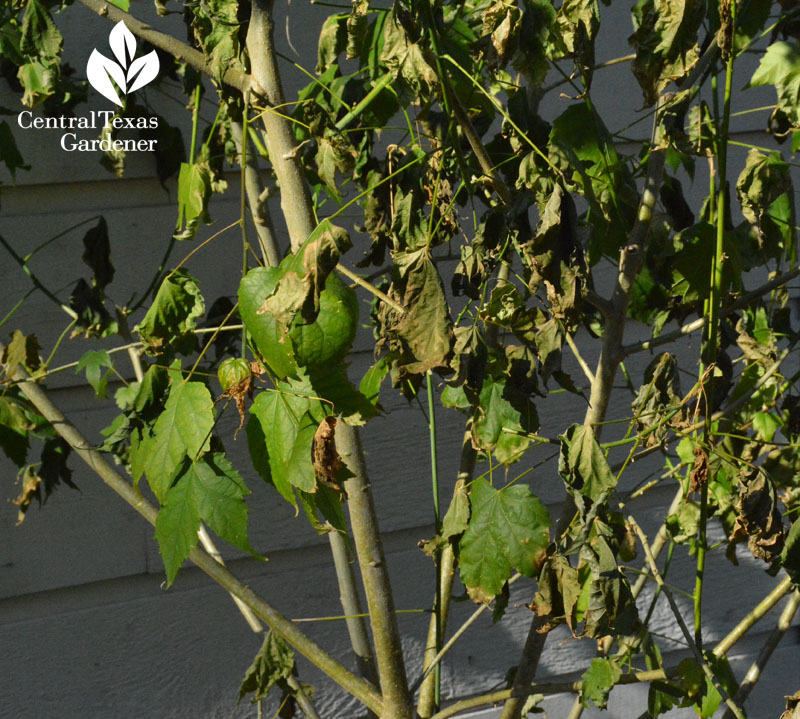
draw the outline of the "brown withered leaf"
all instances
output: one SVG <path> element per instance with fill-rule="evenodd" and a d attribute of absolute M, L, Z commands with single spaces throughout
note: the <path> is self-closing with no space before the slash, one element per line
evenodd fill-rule
<path fill-rule="evenodd" d="M 784 546 L 785 530 L 778 504 L 778 498 L 773 482 L 767 473 L 762 468 L 756 468 L 739 475 L 739 496 L 736 502 L 737 515 L 731 537 L 732 541 L 749 536 L 748 546 L 754 557 L 770 563 L 779 556 Z"/>
<path fill-rule="evenodd" d="M 695 461 L 690 474 L 690 492 L 695 492 L 700 491 L 703 487 L 707 485 L 709 477 L 709 459 L 706 450 L 700 446 L 696 446 L 694 451 Z"/>
<path fill-rule="evenodd" d="M 538 633 L 547 633 L 565 621 L 575 636 L 578 627 L 575 612 L 577 602 L 581 593 L 581 585 L 578 574 L 578 570 L 572 567 L 566 556 L 555 554 L 547 558 L 542 567 L 538 580 L 538 590 L 528 608 L 535 612 L 539 618 Z"/>
<path fill-rule="evenodd" d="M 0 358 L 0 362 L 5 366 L 5 372 L 8 377 L 13 377 L 20 366 L 32 372 L 39 368 L 40 362 L 38 353 L 41 348 L 35 335 L 25 336 L 20 330 L 15 330 L 11 336 L 11 340 L 4 350 Z"/>
<path fill-rule="evenodd" d="M 339 476 L 342 469 L 342 462 L 335 445 L 335 428 L 337 421 L 335 417 L 328 416 L 319 424 L 312 442 L 312 462 L 317 479 L 324 485 L 338 492 L 343 499 L 344 491 L 341 485 Z"/>
<path fill-rule="evenodd" d="M 653 360 L 645 370 L 644 381 L 632 403 L 632 410 L 637 422 L 637 430 L 641 432 L 648 431 L 645 440 L 645 447 L 659 446 L 666 439 L 669 427 L 685 426 L 685 408 L 681 403 L 681 393 L 679 380 L 677 358 L 672 353 L 664 352 Z M 667 422 L 663 421 L 666 415 L 677 408 L 677 413 Z"/>
<path fill-rule="evenodd" d="M 781 715 L 780 719 L 800 719 L 800 689 L 792 695 L 785 697 L 786 701 L 786 711 Z"/>
<path fill-rule="evenodd" d="M 240 419 L 239 424 L 234 434 L 234 439 L 236 439 L 238 433 L 243 427 L 246 419 L 245 406 L 245 399 L 249 396 L 252 400 L 253 394 L 253 365 L 261 366 L 255 362 L 251 364 L 251 373 L 227 389 L 217 400 L 218 401 L 224 398 L 229 398 L 234 400 Z M 264 373 L 262 368 L 259 374 Z"/>
<path fill-rule="evenodd" d="M 22 477 L 22 487 L 19 496 L 13 500 L 13 503 L 19 507 L 17 525 L 18 526 L 24 521 L 26 513 L 35 498 L 41 503 L 41 497 L 40 486 L 42 482 L 42 478 L 37 474 L 32 466 L 28 466 L 25 471 Z"/>

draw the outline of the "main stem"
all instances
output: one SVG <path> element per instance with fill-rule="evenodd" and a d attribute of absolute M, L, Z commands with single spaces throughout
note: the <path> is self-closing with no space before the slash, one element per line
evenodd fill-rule
<path fill-rule="evenodd" d="M 391 589 L 368 476 L 358 433 L 355 428 L 339 422 L 336 433 L 336 448 L 344 464 L 353 476 L 345 482 L 351 525 L 363 581 L 374 639 L 379 678 L 385 709 L 381 719 L 413 719 L 413 709 L 404 666 L 402 648 Z"/>
<path fill-rule="evenodd" d="M 403 660 L 402 648 L 388 575 L 365 461 L 357 429 L 341 422 L 336 433 L 337 449 L 352 476 L 345 484 L 352 530 L 365 590 L 373 635 L 379 677 L 384 704 L 383 719 L 413 719 L 413 710 Z M 291 241 L 292 250 L 296 251 L 310 235 L 316 225 L 314 210 L 308 186 L 296 158 L 296 148 L 289 123 L 281 114 L 271 111 L 273 107 L 282 105 L 284 101 L 274 45 L 273 0 L 253 0 L 247 36 L 247 46 L 251 62 L 253 92 L 261 96 L 266 105 L 262 118 L 265 129 L 267 150 L 281 190 L 281 206 Z"/>

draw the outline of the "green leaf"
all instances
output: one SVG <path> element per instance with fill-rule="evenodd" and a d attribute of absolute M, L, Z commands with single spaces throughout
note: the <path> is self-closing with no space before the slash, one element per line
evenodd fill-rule
<path fill-rule="evenodd" d="M 194 330 L 198 319 L 205 315 L 205 304 L 195 280 L 183 270 L 176 270 L 167 276 L 161 284 L 154 300 L 141 322 L 135 327 L 150 354 L 157 355 L 167 351 L 177 351 L 186 354 L 191 352 L 195 346 Z"/>
<path fill-rule="evenodd" d="M 79 361 L 76 368 L 76 374 L 85 371 L 87 380 L 94 390 L 96 397 L 107 397 L 106 390 L 109 376 L 113 368 L 113 363 L 110 356 L 107 351 L 103 350 L 96 351 L 90 350 L 83 355 Z M 108 369 L 104 374 L 102 371 L 103 367 Z"/>
<path fill-rule="evenodd" d="M 208 204 L 212 191 L 211 183 L 212 172 L 207 163 L 194 163 L 190 164 L 185 162 L 181 164 L 178 182 L 178 217 L 175 230 L 175 238 L 181 240 L 190 240 L 194 238 L 199 225 L 201 219 L 208 225 L 211 221 L 208 211 Z"/>
<path fill-rule="evenodd" d="M 461 578 L 473 598 L 486 603 L 499 594 L 514 568 L 526 576 L 534 576 L 544 558 L 549 539 L 550 518 L 547 511 L 526 485 L 516 484 L 499 491 L 494 489 L 486 480 L 479 478 L 472 483 L 470 490 L 471 517 L 468 526 L 459 543 Z"/>
<path fill-rule="evenodd" d="M 117 7 L 126 12 L 128 12 L 130 8 L 130 0 L 106 0 L 111 4 Z"/>
<path fill-rule="evenodd" d="M 450 544 L 467 529 L 470 516 L 470 507 L 469 496 L 463 480 L 457 480 L 451 502 L 442 522 L 441 531 L 429 541 L 421 542 L 419 546 L 427 555 L 432 556 L 438 551 Z"/>
<path fill-rule="evenodd" d="M 382 383 L 389 371 L 390 367 L 388 360 L 385 357 L 380 359 L 366 372 L 359 385 L 359 390 L 375 408 L 377 410 L 381 410 L 380 401 L 380 388 Z"/>
<path fill-rule="evenodd" d="M 193 7 L 194 18 L 193 25 L 195 32 L 215 79 L 221 84 L 227 69 L 234 69 L 245 72 L 241 57 L 241 48 L 239 40 L 240 31 L 239 4 L 236 0 L 208 0 Z"/>
<path fill-rule="evenodd" d="M 275 632 L 268 630 L 261 647 L 252 664 L 248 669 L 239 690 L 239 702 L 249 693 L 255 693 L 251 701 L 255 703 L 267 697 L 273 686 L 289 678 L 292 674 L 294 666 L 294 652 Z"/>
<path fill-rule="evenodd" d="M 776 152 L 765 155 L 754 149 L 748 153 L 746 164 L 737 181 L 736 188 L 744 218 L 753 226 L 758 242 L 759 256 L 764 251 L 768 256 L 780 259 L 784 249 L 789 257 L 794 244 L 794 194 L 789 165 Z"/>
<path fill-rule="evenodd" d="M 8 458 L 17 466 L 21 468 L 25 463 L 29 446 L 28 432 L 33 427 L 27 419 L 21 406 L 9 395 L 3 394 L 0 398 L 0 447 Z"/>
<path fill-rule="evenodd" d="M 318 424 L 328 414 L 319 401 L 292 391 L 291 387 L 283 383 L 278 383 L 278 390 L 259 393 L 249 411 L 260 423 L 266 446 L 271 479 L 282 495 L 287 496 L 290 485 L 309 493 L 315 492 L 316 479 L 311 456 L 312 443 Z"/>
<path fill-rule="evenodd" d="M 38 61 L 33 61 L 20 66 L 17 72 L 17 78 L 24 89 L 22 103 L 31 108 L 39 104 L 55 93 L 58 76 L 57 67 L 46 65 Z"/>
<path fill-rule="evenodd" d="M 30 166 L 25 164 L 16 144 L 15 140 L 10 127 L 5 120 L 0 123 L 0 162 L 3 162 L 14 180 L 15 180 L 15 171 L 18 169 L 30 170 Z"/>
<path fill-rule="evenodd" d="M 28 0 L 22 24 L 20 49 L 22 53 L 32 57 L 37 56 L 50 59 L 57 58 L 60 54 L 63 41 L 63 37 L 53 22 L 47 9 L 39 0 Z"/>
<path fill-rule="evenodd" d="M 168 585 L 172 584 L 181 565 L 198 541 L 197 535 L 201 521 L 205 521 L 215 533 L 230 543 L 246 551 L 252 551 L 247 538 L 247 508 L 243 498 L 249 493 L 241 478 L 223 454 L 218 453 L 189 463 L 167 492 L 156 520 L 156 537 L 165 567 Z"/>
<path fill-rule="evenodd" d="M 572 57 L 579 63 L 587 82 L 591 83 L 591 75 L 594 64 L 594 40 L 600 25 L 599 7 L 596 0 L 564 0 L 557 14 L 554 34 L 558 51 L 552 54 L 556 57 Z"/>
<path fill-rule="evenodd" d="M 639 389 L 631 407 L 636 420 L 638 432 L 649 432 L 644 439 L 644 446 L 649 447 L 661 444 L 666 437 L 669 427 L 677 425 L 684 416 L 684 409 L 681 403 L 682 398 L 679 379 L 677 358 L 670 353 L 664 352 L 653 359 L 645 370 L 644 383 Z M 671 412 L 677 412 L 669 421 L 664 421 Z"/>
<path fill-rule="evenodd" d="M 616 478 L 611 471 L 605 456 L 596 439 L 592 429 L 584 425 L 573 424 L 566 433 L 560 436 L 561 444 L 559 463 L 559 473 L 571 494 L 577 499 L 576 492 L 595 503 L 607 495 L 616 485 Z"/>
<path fill-rule="evenodd" d="M 584 707 L 590 708 L 590 700 L 600 709 L 607 709 L 608 695 L 622 675 L 621 669 L 616 662 L 607 658 L 594 658 L 591 663 L 590 668 L 582 675 L 581 702 Z"/>
<path fill-rule="evenodd" d="M 338 57 L 346 48 L 348 40 L 347 35 L 347 21 L 350 14 L 342 13 L 330 15 L 325 21 L 320 32 L 318 44 L 318 58 L 315 72 L 319 75 L 325 72 L 336 61 Z"/>
<path fill-rule="evenodd" d="M 376 407 L 361 391 L 356 389 L 350 381 L 347 374 L 347 368 L 342 364 L 323 368 L 313 369 L 307 374 L 301 371 L 298 375 L 299 381 L 288 379 L 287 384 L 310 396 L 326 400 L 327 414 L 335 415 L 351 426 L 361 426 L 378 413 Z"/>
<path fill-rule="evenodd" d="M 768 47 L 750 81 L 749 86 L 773 85 L 776 89 L 778 102 L 778 109 L 788 120 L 793 127 L 800 128 L 800 45 L 795 42 L 786 42 L 780 41 L 772 44 Z"/>
<path fill-rule="evenodd" d="M 472 442 L 476 449 L 492 451 L 497 461 L 503 464 L 510 464 L 519 460 L 531 441 L 528 435 L 539 430 L 539 422 L 535 406 L 526 395 L 504 378 L 497 380 L 487 376 L 484 380 L 480 395 L 480 399 L 472 426 Z"/>
<path fill-rule="evenodd" d="M 274 486 L 284 499 L 297 509 L 297 500 L 292 486 L 283 474 L 279 473 L 276 480 L 271 471 L 266 437 L 261 422 L 251 408 L 251 415 L 246 426 L 246 430 L 249 451 L 254 467 L 264 481 Z"/>
<path fill-rule="evenodd" d="M 705 3 L 701 0 L 639 0 L 632 12 L 635 31 L 628 41 L 636 50 L 636 56 L 633 62 L 632 69 L 643 91 L 646 106 L 654 105 L 663 90 L 672 82 L 682 79 L 699 60 L 699 49 L 697 45 L 698 32 L 705 17 Z"/>
<path fill-rule="evenodd" d="M 148 482 L 158 501 L 163 504 L 174 478 L 185 458 L 194 461 L 210 449 L 210 437 L 214 422 L 214 404 L 208 388 L 200 382 L 175 381 L 172 386 L 163 411 L 156 420 L 151 437 L 146 440 L 146 448 L 139 449 L 147 454 L 144 467 Z"/>

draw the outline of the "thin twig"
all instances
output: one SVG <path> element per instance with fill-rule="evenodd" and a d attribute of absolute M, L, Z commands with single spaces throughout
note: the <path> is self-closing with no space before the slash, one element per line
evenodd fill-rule
<path fill-rule="evenodd" d="M 708 678 L 712 683 L 730 709 L 736 719 L 745 719 L 744 713 L 728 695 L 724 688 L 717 679 L 704 656 L 696 645 L 682 616 L 670 589 L 664 582 L 653 557 L 646 537 L 634 518 L 629 515 L 627 519 L 628 524 L 634 529 L 643 547 L 644 553 L 652 575 L 666 597 L 680 629 L 695 658 Z"/>
<path fill-rule="evenodd" d="M 787 602 L 780 616 L 776 626 L 770 634 L 760 652 L 756 660 L 750 667 L 747 673 L 742 681 L 736 694 L 735 701 L 737 705 L 742 705 L 746 701 L 759 679 L 763 670 L 771 657 L 775 649 L 791 625 L 792 620 L 800 605 L 800 591 L 795 590 Z M 733 714 L 729 709 L 722 719 L 732 719 Z"/>
<path fill-rule="evenodd" d="M 636 343 L 622 347 L 621 352 L 623 357 L 646 350 L 650 350 L 654 348 L 674 341 L 705 327 L 707 321 L 707 317 L 701 317 L 671 332 Z M 783 285 L 800 276 L 800 267 L 786 272 L 752 291 L 747 293 L 730 305 L 721 309 L 720 318 L 731 314 L 740 309 L 750 306 L 753 300 Z"/>
<path fill-rule="evenodd" d="M 570 333 L 566 331 L 565 337 L 566 342 L 573 354 L 580 367 L 591 384 L 593 384 L 595 380 L 594 375 L 579 351 Z"/>
<path fill-rule="evenodd" d="M 389 296 L 339 262 L 335 269 L 359 286 L 366 290 L 385 303 L 401 315 L 405 315 L 406 311 L 404 307 L 395 301 Z"/>

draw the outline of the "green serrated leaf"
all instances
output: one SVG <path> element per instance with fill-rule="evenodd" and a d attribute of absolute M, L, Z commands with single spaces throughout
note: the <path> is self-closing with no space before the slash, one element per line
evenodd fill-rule
<path fill-rule="evenodd" d="M 599 709 L 606 709 L 610 691 L 619 680 L 622 674 L 621 670 L 617 663 L 607 658 L 594 658 L 591 663 L 590 668 L 582 675 L 581 702 L 584 707 L 589 708 L 591 700 Z"/>
<path fill-rule="evenodd" d="M 208 213 L 208 204 L 212 191 L 211 183 L 212 173 L 207 163 L 181 163 L 178 181 L 178 217 L 175 230 L 175 238 L 181 240 L 191 240 L 195 236 L 200 220 L 208 224 L 212 221 Z"/>
<path fill-rule="evenodd" d="M 376 410 L 381 411 L 380 398 L 380 388 L 382 383 L 389 371 L 390 367 L 388 360 L 385 357 L 380 359 L 366 372 L 359 385 L 359 390 L 373 406 Z"/>
<path fill-rule="evenodd" d="M 63 41 L 63 37 L 54 23 L 46 7 L 38 0 L 28 0 L 24 17 L 22 23 L 20 49 L 22 53 L 32 57 L 38 56 L 50 59 L 57 58 L 60 54 Z"/>
<path fill-rule="evenodd" d="M 513 567 L 526 576 L 534 576 L 544 558 L 549 539 L 550 518 L 547 511 L 526 485 L 516 484 L 499 491 L 481 478 L 473 482 L 470 488 L 470 502 L 471 514 L 468 526 L 459 543 L 461 578 L 473 598 L 487 602 L 497 595 L 510 577 Z"/>
<path fill-rule="evenodd" d="M 411 39 L 407 33 L 402 21 L 397 16 L 398 10 L 394 9 L 384 23 L 383 44 L 380 51 L 380 61 L 393 75 L 398 82 L 398 86 L 405 90 L 405 96 L 427 96 L 438 83 L 438 76 L 429 61 L 430 56 L 422 44 Z"/>
<path fill-rule="evenodd" d="M 784 114 L 794 128 L 800 127 L 800 45 L 795 42 L 778 41 L 773 43 L 768 47 L 750 81 L 749 86 L 771 85 L 775 87 L 778 99 L 778 110 Z"/>
<path fill-rule="evenodd" d="M 162 504 L 184 459 L 195 461 L 210 448 L 210 437 L 214 422 L 214 404 L 208 388 L 200 382 L 175 382 L 172 387 L 163 411 L 156 420 L 151 437 L 146 442 L 147 458 L 143 467 L 149 484 L 158 501 Z"/>
<path fill-rule="evenodd" d="M 278 390 L 263 392 L 257 396 L 249 411 L 260 423 L 266 446 L 271 480 L 284 496 L 288 495 L 288 487 L 292 486 L 309 493 L 315 492 L 316 476 L 312 465 L 311 450 L 313 438 L 320 421 L 327 413 L 319 401 L 292 391 L 292 387 L 278 382 Z"/>
<path fill-rule="evenodd" d="M 531 441 L 528 435 L 535 433 L 540 428 L 535 405 L 518 389 L 505 379 L 496 380 L 491 377 L 485 377 L 480 394 L 480 400 L 472 427 L 472 443 L 478 449 L 492 451 L 497 461 L 503 464 L 510 464 L 519 460 Z"/>
<path fill-rule="evenodd" d="M 166 570 L 168 586 L 172 584 L 181 565 L 197 542 L 200 522 L 204 521 L 218 535 L 230 543 L 248 552 L 252 551 L 247 538 L 247 508 L 243 498 L 249 493 L 239 475 L 222 453 L 215 453 L 200 460 L 189 463 L 167 492 L 156 520 L 156 537 Z"/>
<path fill-rule="evenodd" d="M 108 352 L 104 350 L 90 350 L 84 354 L 78 362 L 76 369 L 76 374 L 85 371 L 87 381 L 93 388 L 97 397 L 107 397 L 106 390 L 109 376 L 113 367 L 113 363 Z M 108 370 L 104 374 L 102 371 L 104 368 Z"/>

